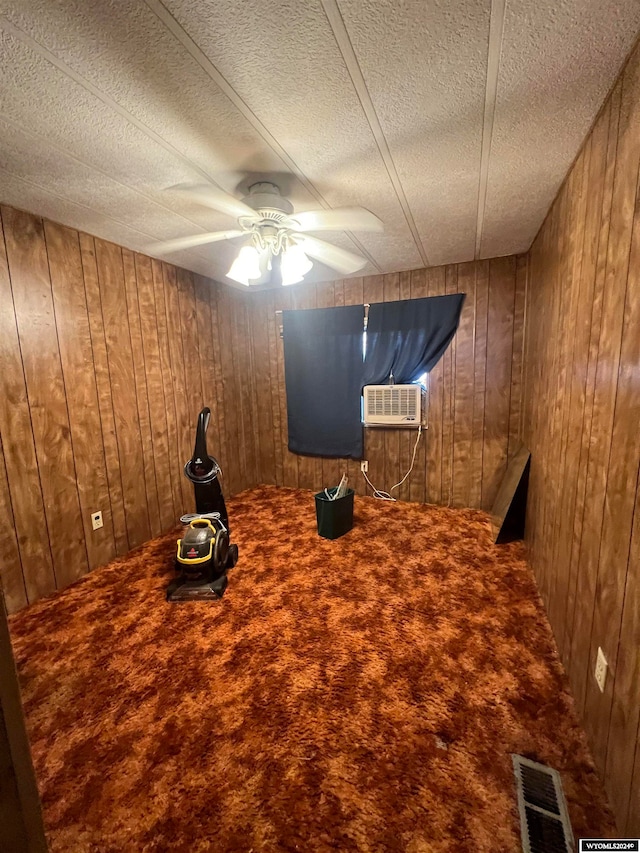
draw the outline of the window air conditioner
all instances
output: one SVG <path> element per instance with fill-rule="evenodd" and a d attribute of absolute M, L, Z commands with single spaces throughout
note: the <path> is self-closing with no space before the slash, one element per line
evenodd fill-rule
<path fill-rule="evenodd" d="M 363 423 L 367 426 L 378 426 L 417 427 L 423 424 L 423 414 L 426 410 L 426 392 L 423 386 L 419 384 L 407 385 L 369 385 L 364 387 Z"/>

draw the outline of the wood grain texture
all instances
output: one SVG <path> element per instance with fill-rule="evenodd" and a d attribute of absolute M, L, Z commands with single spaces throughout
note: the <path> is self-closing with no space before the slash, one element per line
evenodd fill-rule
<path fill-rule="evenodd" d="M 365 455 L 369 463 L 368 478 L 375 488 L 385 490 L 385 446 L 384 431 L 376 428 L 366 428 L 364 433 L 365 443 Z M 371 304 L 378 303 L 384 301 L 384 280 L 382 276 L 366 277 L 362 280 L 362 293 L 349 282 L 345 282 L 345 304 L 358 304 L 362 301 Z M 359 487 L 364 489 L 364 494 L 372 494 L 371 489 L 361 475 L 355 479 Z M 389 483 L 389 488 L 394 483 Z M 359 493 L 359 489 L 355 491 Z"/>
<path fill-rule="evenodd" d="M 234 294 L 234 318 L 232 344 L 236 366 L 235 376 L 234 405 L 239 405 L 239 419 L 240 477 L 242 483 L 257 483 L 257 466 L 256 457 L 261 439 L 269 440 L 266 436 L 262 436 L 257 428 L 256 415 L 253 403 L 253 387 L 255 383 L 255 368 L 251 343 L 248 298 L 239 294 Z"/>
<path fill-rule="evenodd" d="M 169 451 L 166 405 L 162 375 L 159 336 L 157 318 L 156 297 L 151 259 L 138 254 L 135 257 L 135 267 L 142 348 L 145 372 L 153 459 L 168 459 Z M 164 531 L 170 527 L 177 516 L 173 503 L 171 480 L 169 466 L 154 464 L 160 529 Z"/>
<path fill-rule="evenodd" d="M 43 224 L 41 220 L 28 214 L 3 207 L 2 214 L 17 325 L 44 507 L 44 517 L 38 520 L 38 528 L 46 524 L 55 576 L 59 584 L 66 585 L 86 573 L 88 569 L 66 396 L 65 382 L 63 378 Z"/>
<path fill-rule="evenodd" d="M 17 539 L 15 532 L 15 522 L 11 500 L 2 445 L 0 440 L 0 512 L 6 521 L 5 531 L 0 541 L 0 564 L 2 568 L 1 587 L 8 607 L 14 612 L 27 604 L 28 602 Z"/>
<path fill-rule="evenodd" d="M 479 507 L 484 499 L 490 506 L 506 466 L 510 448 L 516 450 L 515 436 L 520 427 L 522 402 L 525 293 L 528 267 L 524 258 L 505 258 L 326 283 L 307 290 L 303 284 L 277 291 L 268 299 L 265 294 L 253 294 L 247 303 L 251 326 L 255 409 L 262 435 L 270 422 L 275 448 L 267 447 L 258 460 L 259 482 L 314 489 L 333 485 L 345 470 L 351 486 L 360 494 L 372 493 L 362 476 L 358 460 L 323 460 L 293 455 L 287 449 L 286 404 L 282 342 L 273 311 L 288 307 L 301 308 L 356 305 L 461 292 L 467 293 L 459 330 L 447 355 L 432 371 L 428 380 L 428 426 L 417 449 L 413 473 L 393 495 L 405 500 Z M 416 436 L 415 431 L 365 428 L 365 457 L 369 463 L 369 478 L 376 488 L 387 491 L 401 480 L 410 467 Z"/>
<path fill-rule="evenodd" d="M 117 554 L 110 505 L 105 456 L 102 442 L 95 439 L 102 433 L 98 396 L 79 240 L 76 231 L 45 221 L 45 234 L 62 368 L 64 378 L 75 469 L 89 568 L 95 568 Z M 91 514 L 97 510 L 102 510 L 104 527 L 96 531 L 92 531 Z"/>
<path fill-rule="evenodd" d="M 0 579 L 11 612 L 46 595 L 174 525 L 179 516 L 193 507 L 193 491 L 181 471 L 192 451 L 196 412 L 207 403 L 213 412 L 208 445 L 223 467 L 234 470 L 233 490 L 255 485 L 255 458 L 237 441 L 227 441 L 225 416 L 244 392 L 243 404 L 235 425 L 249 446 L 254 426 L 250 392 L 254 362 L 238 339 L 250 337 L 245 294 L 233 295 L 220 322 L 217 309 L 220 285 L 70 229 L 10 208 L 2 208 L 0 251 L 0 449 L 0 507 L 8 529 L 0 550 Z M 230 340 L 223 359 L 219 322 L 235 330 L 237 355 Z M 89 516 L 102 510 L 104 526 L 93 532 Z"/>
<path fill-rule="evenodd" d="M 131 337 L 128 320 L 122 250 L 119 246 L 96 239 L 96 257 L 113 406 L 122 482 L 126 525 L 129 547 L 133 548 L 150 538 L 149 514 L 146 493 L 143 458 L 143 448 L 138 411 Z"/>
<path fill-rule="evenodd" d="M 640 831 L 640 776 L 638 772 L 640 684 L 638 500 L 640 396 L 637 376 L 640 357 L 640 200 L 638 190 L 640 159 L 640 51 L 636 48 L 597 119 L 530 252 L 525 335 L 525 381 L 523 439 L 533 453 L 526 535 L 530 557 L 591 744 L 596 764 L 603 775 L 621 834 L 635 837 Z M 604 692 L 599 692 L 593 674 L 599 646 L 610 664 Z"/>
<path fill-rule="evenodd" d="M 152 536 L 157 536 L 161 531 L 160 514 L 153 449 L 147 381 L 141 326 L 137 276 L 134 253 L 123 248 L 122 255 L 127 310 L 135 386 L 135 391 L 142 452 L 142 462 L 149 526 Z"/>
<path fill-rule="evenodd" d="M 88 235 L 80 234 L 81 255 L 91 334 L 93 356 L 98 396 L 98 401 L 102 430 L 102 440 L 106 464 L 110 509 L 117 555 L 125 554 L 129 549 L 124 507 L 120 461 L 117 442 L 106 343 L 102 315 L 102 308 L 96 261 L 95 240 Z"/>
<path fill-rule="evenodd" d="M 183 343 L 181 330 L 180 297 L 178 286 L 178 269 L 167 264 L 162 264 L 165 319 L 164 331 L 168 344 L 169 372 L 168 376 L 174 405 L 176 430 L 175 434 L 176 446 L 176 462 L 189 458 L 192 447 L 192 441 L 189 437 L 189 405 L 185 371 Z M 185 478 L 181 476 L 178 481 L 178 488 L 181 495 L 180 506 L 185 507 L 185 511 L 191 511 L 195 508 L 192 490 Z"/>
<path fill-rule="evenodd" d="M 454 366 L 455 376 L 453 404 L 453 452 L 452 505 L 458 507 L 468 507 L 471 503 L 471 467 L 473 432 L 473 407 L 474 373 L 473 337 L 475 314 L 475 263 L 468 263 L 459 265 L 457 280 L 457 290 L 466 294 L 460 320 L 460 325 L 455 339 Z"/>
<path fill-rule="evenodd" d="M 507 467 L 509 434 L 509 414 L 511 402 L 511 389 L 516 271 L 516 258 L 501 258 L 491 261 L 489 281 L 488 329 L 485 387 L 485 404 L 482 497 L 482 508 L 490 510 Z M 509 282 L 509 287 L 504 287 L 504 282 Z"/>
<path fill-rule="evenodd" d="M 174 376 L 171 369 L 171 363 L 165 297 L 165 285 L 162 262 L 153 259 L 152 264 L 153 285 L 155 297 L 157 329 L 165 411 L 167 423 L 167 437 L 169 473 L 173 503 L 173 519 L 178 518 L 182 511 L 186 511 L 182 496 L 182 473 L 179 464 L 181 456 L 178 435 L 179 430 L 177 420 L 176 407 L 174 391 Z"/>
<path fill-rule="evenodd" d="M 43 523 L 44 509 L 25 383 L 4 242 L 3 238 L 0 242 L 0 299 L 3 309 L 0 313 L 0 359 L 2 366 L 0 373 L 0 433 L 7 487 L 3 501 L 11 508 L 16 537 L 20 566 L 16 565 L 10 549 L 10 541 L 5 541 L 4 545 L 7 562 L 2 564 L 2 587 L 7 590 L 7 604 L 11 609 L 19 607 L 23 602 L 16 576 L 19 567 L 22 573 L 27 600 L 35 600 L 50 593 L 56 587 L 50 546 Z"/>
<path fill-rule="evenodd" d="M 23 712 L 18 677 L 14 661 L 4 598 L 0 588 L 0 816 L 0 850 L 10 853 L 46 853 L 47 849 L 40 801 Z"/>

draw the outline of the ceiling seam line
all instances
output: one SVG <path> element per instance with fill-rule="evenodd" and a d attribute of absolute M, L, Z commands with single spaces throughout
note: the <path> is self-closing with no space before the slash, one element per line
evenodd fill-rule
<path fill-rule="evenodd" d="M 145 4 L 153 11 L 166 28 L 205 72 L 220 88 L 222 92 L 260 134 L 265 142 L 281 157 L 320 204 L 326 208 L 331 207 L 312 183 L 300 169 L 244 101 L 204 52 L 173 16 L 159 0 L 144 0 Z"/>
<path fill-rule="evenodd" d="M 81 202 L 71 200 L 41 185 L 22 176 L 15 174 L 0 166 L 0 173 L 7 175 L 10 179 L 18 181 L 33 187 L 49 196 L 60 200 L 67 204 L 82 208 L 99 215 L 106 220 L 126 229 L 138 233 L 144 237 L 158 241 L 158 238 L 151 235 L 123 222 L 113 217 L 102 213 Z M 108 242 L 115 242 L 106 238 L 102 238 L 92 234 L 80 228 L 73 228 L 73 226 L 65 226 L 88 234 L 96 239 L 102 239 Z M 138 254 L 142 254 L 148 257 L 153 257 L 138 249 L 119 244 L 121 247 Z M 210 259 L 196 253 L 194 253 L 196 258 L 206 263 L 210 263 Z M 14 206 L 7 202 L 8 207 Z M 171 264 L 170 260 L 165 262 Z M 43 215 L 42 218 L 49 218 Z M 179 264 L 174 264 L 174 266 L 179 266 Z"/>
<path fill-rule="evenodd" d="M 483 128 L 482 133 L 476 223 L 476 234 L 474 258 L 479 260 L 483 234 L 487 192 L 489 167 L 491 151 L 500 63 L 504 29 L 504 23 L 507 0 L 492 0 L 491 5 L 487 54 L 487 74 L 485 88 L 485 99 L 483 115 Z"/>
<path fill-rule="evenodd" d="M 61 60 L 53 53 L 7 19 L 0 15 L 0 27 L 33 50 L 39 55 L 139 130 L 179 160 L 202 176 L 208 182 L 225 191 L 210 174 L 184 155 L 174 146 L 122 107 L 112 98 Z M 290 166 L 298 178 L 326 209 L 330 206 L 282 149 L 283 157 L 270 143 L 259 128 L 252 124 L 266 142 Z M 247 119 L 246 114 L 229 95 L 226 89 L 233 91 L 227 82 L 203 54 L 204 61 L 210 64 L 223 83 L 221 87 L 224 93 Z M 352 237 L 353 241 L 376 269 L 382 273 L 380 266 L 358 241 Z M 176 38 L 174 31 L 152 5 L 155 0 L 144 0 Z M 198 61 L 189 49 L 190 56 Z M 182 39 L 178 39 L 182 45 L 186 47 Z M 179 26 L 165 9 L 173 22 Z M 250 111 L 237 95 L 239 101 Z M 187 39 L 189 36 L 181 30 Z M 255 121 L 259 123 L 258 118 L 254 117 Z M 197 45 L 192 42 L 198 51 Z"/>
<path fill-rule="evenodd" d="M 0 16 L 0 27 L 14 37 L 25 44 L 47 61 L 127 121 L 135 126 L 143 133 L 190 168 L 197 172 L 209 182 L 215 184 L 219 189 L 224 190 L 206 170 L 199 166 L 183 154 L 178 149 L 120 105 L 112 98 L 61 60 L 51 51 L 28 34 L 10 22 L 4 16 Z"/>
<path fill-rule="evenodd" d="M 149 195 L 138 189 L 120 181 L 98 167 L 69 152 L 56 143 L 31 130 L 26 128 L 3 116 L 0 116 L 0 123 L 5 123 L 16 129 L 20 132 L 28 135 L 35 139 L 43 141 L 52 149 L 56 150 L 66 157 L 75 161 L 85 168 L 94 171 L 121 187 L 144 198 L 152 204 L 182 219 L 197 228 L 201 228 L 204 232 L 205 228 L 193 220 L 154 199 Z"/>
<path fill-rule="evenodd" d="M 274 151 L 323 208 L 332 209 L 330 205 L 315 186 L 226 79 L 195 41 L 159 0 L 143 0 L 147 5 L 194 60 L 216 84 L 222 92 L 258 133 L 266 144 Z M 346 232 L 349 236 L 380 274 L 383 270 L 360 242 L 351 232 Z"/>
<path fill-rule="evenodd" d="M 420 255 L 425 266 L 429 266 L 429 259 L 421 238 L 387 141 L 365 81 L 358 60 L 336 0 L 320 0 L 351 79 L 354 88 L 391 181 Z"/>

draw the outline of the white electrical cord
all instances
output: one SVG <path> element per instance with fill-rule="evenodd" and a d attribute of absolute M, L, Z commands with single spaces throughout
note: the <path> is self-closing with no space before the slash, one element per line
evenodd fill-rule
<path fill-rule="evenodd" d="M 207 513 L 191 513 L 181 516 L 180 521 L 183 524 L 190 524 L 193 520 L 204 519 L 217 520 L 223 530 L 228 532 L 226 527 L 221 520 L 219 512 L 211 512 Z"/>
<path fill-rule="evenodd" d="M 393 497 L 391 493 L 394 489 L 398 488 L 404 483 L 411 473 L 413 469 L 418 446 L 422 432 L 422 425 L 420 425 L 418 431 L 417 437 L 414 446 L 410 468 L 402 479 L 387 492 L 378 489 L 373 485 L 364 471 L 362 471 L 363 476 L 373 492 L 373 497 L 383 500 L 396 502 L 397 498 Z"/>

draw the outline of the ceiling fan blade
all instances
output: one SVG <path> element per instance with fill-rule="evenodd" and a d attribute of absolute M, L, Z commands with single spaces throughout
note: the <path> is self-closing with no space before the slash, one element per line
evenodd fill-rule
<path fill-rule="evenodd" d="M 191 248 L 202 245 L 219 241 L 233 239 L 247 234 L 247 232 L 237 229 L 224 231 L 209 232 L 158 242 L 148 246 L 147 250 L 150 254 L 161 253 L 168 253 Z"/>
<path fill-rule="evenodd" d="M 379 218 L 369 211 L 360 207 L 349 207 L 330 210 L 316 210 L 306 211 L 294 214 L 291 218 L 298 226 L 297 230 L 305 232 L 309 231 L 330 230 L 347 230 L 357 232 L 382 232 L 384 228 L 383 224 Z"/>
<path fill-rule="evenodd" d="M 167 189 L 177 191 L 203 205 L 236 218 L 248 216 L 256 218 L 256 212 L 250 207 L 230 194 L 212 185 L 204 184 L 200 185 L 180 184 Z"/>
<path fill-rule="evenodd" d="M 368 261 L 359 255 L 308 235 L 301 236 L 295 240 L 303 249 L 305 253 L 344 275 L 356 272 L 363 268 Z"/>

